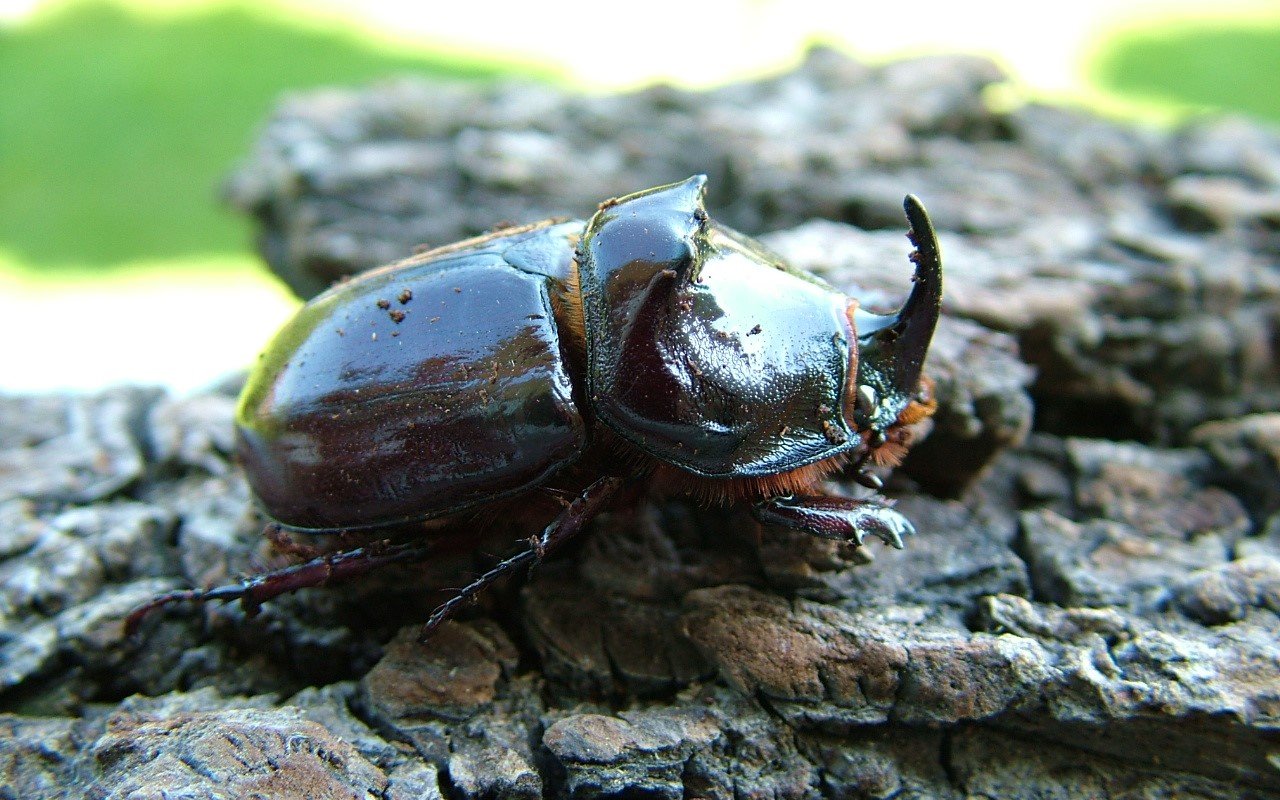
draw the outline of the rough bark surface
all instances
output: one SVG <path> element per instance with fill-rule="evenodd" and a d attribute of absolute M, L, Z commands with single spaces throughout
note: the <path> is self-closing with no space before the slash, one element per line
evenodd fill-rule
<path fill-rule="evenodd" d="M 310 94 L 287 101 L 227 190 L 234 203 L 259 217 L 267 260 L 304 293 L 337 276 L 510 221 L 590 213 L 604 197 L 705 171 L 711 175 L 713 215 L 749 232 L 874 306 L 891 307 L 908 284 L 900 195 L 919 194 L 940 229 L 948 273 L 946 311 L 928 364 L 943 403 L 934 430 L 888 487 L 919 531 L 903 552 L 847 546 L 753 526 L 746 515 L 659 501 L 605 515 L 584 543 L 496 592 L 422 646 L 416 628 L 448 588 L 517 542 L 505 532 L 475 552 L 273 601 L 252 617 L 237 606 L 166 609 L 128 641 L 120 627 L 127 610 L 166 588 L 219 584 L 285 561 L 269 547 L 230 451 L 234 385 L 185 399 L 128 387 L 91 396 L 0 397 L 0 797 L 711 798 L 1280 797 L 1280 138 L 1237 120 L 1209 120 L 1166 133 L 1138 130 L 1058 107 L 992 111 L 982 97 L 1002 75 L 986 61 L 942 57 L 870 68 L 822 51 L 792 75 L 698 94 L 659 88 L 624 97 L 584 98 L 532 86 L 444 87 L 409 81 L 359 91 Z"/>

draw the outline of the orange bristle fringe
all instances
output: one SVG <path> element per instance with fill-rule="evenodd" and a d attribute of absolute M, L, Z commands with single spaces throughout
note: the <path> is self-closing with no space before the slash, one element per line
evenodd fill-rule
<path fill-rule="evenodd" d="M 586 344 L 585 313 L 581 289 L 579 266 L 575 258 L 565 284 L 564 291 L 553 297 L 553 306 L 559 335 L 563 344 L 563 348 L 570 361 L 585 367 L 586 355 Z"/>

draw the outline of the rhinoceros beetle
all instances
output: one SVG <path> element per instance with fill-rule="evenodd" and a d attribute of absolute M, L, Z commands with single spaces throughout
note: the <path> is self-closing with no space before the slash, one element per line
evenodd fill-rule
<path fill-rule="evenodd" d="M 424 636 L 495 579 L 540 558 L 583 530 L 625 485 L 644 482 L 657 493 L 690 495 L 707 503 L 745 503 L 757 520 L 859 545 L 869 533 L 900 549 L 912 526 L 901 514 L 878 500 L 829 496 L 820 490 L 823 478 L 845 468 L 866 487 L 881 488 L 869 466 L 897 464 L 936 403 L 921 368 L 940 313 L 943 272 L 936 237 L 923 206 L 912 196 L 904 200 L 916 272 L 909 298 L 893 315 L 875 315 L 813 276 L 791 268 L 757 242 L 709 219 L 704 207 L 705 175 L 604 202 L 589 222 L 553 220 L 508 229 L 415 256 L 338 284 L 306 304 L 269 345 L 240 396 L 236 420 L 238 451 L 251 489 L 265 512 L 286 529 L 316 534 L 382 528 L 457 516 L 549 488 L 574 497 L 527 547 L 476 579 L 432 613 Z M 431 558 L 433 538 L 451 535 L 444 531 L 335 552 L 231 586 L 164 594 L 129 615 L 130 630 L 154 607 L 182 600 L 242 600 L 250 609 L 281 593 L 362 573 L 387 563 Z"/>

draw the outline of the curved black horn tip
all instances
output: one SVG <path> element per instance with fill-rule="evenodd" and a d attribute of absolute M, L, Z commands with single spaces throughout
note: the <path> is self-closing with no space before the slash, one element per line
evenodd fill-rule
<path fill-rule="evenodd" d="M 911 260 L 917 265 L 917 275 L 926 270 L 940 277 L 941 267 L 940 250 L 936 234 L 925 207 L 915 195 L 907 195 L 904 199 L 904 210 L 910 227 L 908 235 L 916 249 L 911 255 Z"/>

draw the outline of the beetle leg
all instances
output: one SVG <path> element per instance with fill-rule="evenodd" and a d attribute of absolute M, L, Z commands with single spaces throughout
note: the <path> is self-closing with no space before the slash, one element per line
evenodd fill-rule
<path fill-rule="evenodd" d="M 262 603 L 283 594 L 361 575 L 391 563 L 425 560 L 432 552 L 429 543 L 419 540 L 397 544 L 381 542 L 345 551 L 332 552 L 303 563 L 247 577 L 238 583 L 202 590 L 197 589 L 176 591 L 160 595 L 131 611 L 124 621 L 126 636 L 133 636 L 146 616 L 156 609 L 179 602 L 240 601 L 248 613 L 255 613 Z"/>
<path fill-rule="evenodd" d="M 871 449 L 864 449 L 851 466 L 852 476 L 855 481 L 865 487 L 877 491 L 883 489 L 883 482 L 879 476 L 867 471 L 867 463 L 871 454 Z"/>
<path fill-rule="evenodd" d="M 622 478 L 605 476 L 592 483 L 573 501 L 536 537 L 531 537 L 528 548 L 504 560 L 461 589 L 451 598 L 436 608 L 425 624 L 419 640 L 425 641 L 461 607 L 498 579 L 522 567 L 535 564 L 547 554 L 579 534 L 604 508 L 609 500 L 625 482 Z"/>
<path fill-rule="evenodd" d="M 560 505 L 561 508 L 567 508 L 571 503 L 570 498 L 575 497 L 574 493 L 555 488 L 543 487 L 540 491 L 548 497 Z"/>
<path fill-rule="evenodd" d="M 312 560 L 320 557 L 325 554 L 318 548 L 313 545 L 302 543 L 286 532 L 279 523 L 270 523 L 265 526 L 263 534 L 275 552 L 302 560 Z"/>
<path fill-rule="evenodd" d="M 768 498 L 752 505 L 752 514 L 760 522 L 799 530 L 820 537 L 862 545 L 866 535 L 871 534 L 897 549 L 903 549 L 903 536 L 914 533 L 914 528 L 904 516 L 892 508 L 874 500 L 861 500 L 832 496 L 821 495 L 817 496 L 785 496 Z"/>

